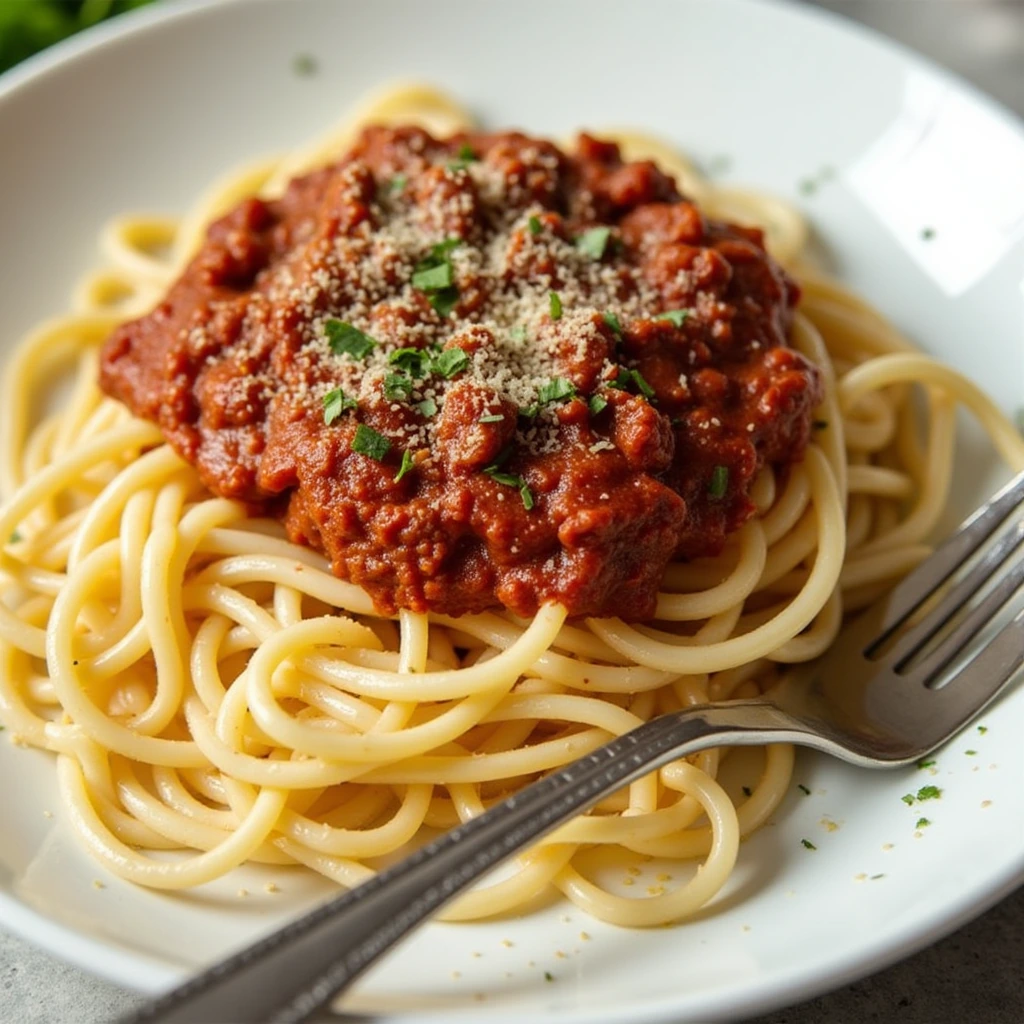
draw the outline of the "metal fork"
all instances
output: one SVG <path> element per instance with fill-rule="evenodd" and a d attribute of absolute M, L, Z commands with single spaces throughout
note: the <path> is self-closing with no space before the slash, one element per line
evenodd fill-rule
<path fill-rule="evenodd" d="M 397 865 L 209 969 L 125 1018 L 123 1023 L 300 1022 L 325 1005 L 412 930 L 490 870 L 611 793 L 674 760 L 708 747 L 786 742 L 811 747 L 866 768 L 907 766 L 945 742 L 995 698 L 1024 661 L 1024 609 L 987 638 L 978 637 L 1024 582 L 1024 517 L 1014 514 L 1024 499 L 1024 472 L 978 509 L 938 551 L 846 630 L 826 656 L 796 670 L 769 698 L 696 706 L 652 720 L 527 788 L 427 845 Z M 955 622 L 956 615 L 981 591 L 976 603 Z M 1006 571 L 986 592 L 982 590 L 1004 566 Z M 964 647 L 975 641 L 977 647 L 964 662 Z M 971 560 L 998 531 L 998 536 L 972 564 Z"/>

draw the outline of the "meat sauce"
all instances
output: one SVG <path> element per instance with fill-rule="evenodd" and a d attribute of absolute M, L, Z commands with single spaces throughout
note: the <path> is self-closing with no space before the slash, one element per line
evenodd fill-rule
<path fill-rule="evenodd" d="M 713 554 L 753 513 L 749 487 L 761 466 L 783 468 L 802 455 L 823 389 L 818 370 L 786 344 L 799 289 L 766 253 L 759 230 L 708 220 L 652 162 L 624 163 L 616 146 L 582 134 L 573 153 L 518 133 L 462 135 L 439 141 L 417 127 L 368 128 L 340 162 L 295 179 L 279 200 L 248 199 L 211 226 L 201 250 L 152 313 L 118 328 L 102 350 L 101 387 L 160 428 L 211 491 L 280 518 L 292 540 L 324 551 L 338 576 L 365 587 L 383 613 L 403 608 L 456 615 L 501 606 L 526 617 L 546 601 L 560 601 L 571 614 L 650 619 L 667 562 Z"/>

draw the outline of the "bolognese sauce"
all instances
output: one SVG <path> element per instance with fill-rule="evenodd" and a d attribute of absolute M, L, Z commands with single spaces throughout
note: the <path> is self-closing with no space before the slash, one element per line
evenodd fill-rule
<path fill-rule="evenodd" d="M 783 469 L 802 455 L 823 390 L 819 371 L 787 343 L 798 287 L 766 253 L 759 230 L 709 220 L 650 162 L 623 162 L 617 147 L 582 134 L 573 153 L 518 133 L 459 135 L 442 141 L 415 127 L 367 129 L 341 161 L 294 180 L 278 200 L 247 199 L 211 227 L 199 252 L 153 312 L 116 330 L 101 355 L 103 389 L 155 423 L 211 491 L 280 517 L 291 539 L 324 551 L 337 575 L 365 588 L 383 613 L 402 608 L 456 615 L 501 606 L 528 616 L 544 602 L 559 601 L 571 614 L 650 619 L 667 562 L 712 554 L 755 512 L 748 491 L 761 466 Z"/>

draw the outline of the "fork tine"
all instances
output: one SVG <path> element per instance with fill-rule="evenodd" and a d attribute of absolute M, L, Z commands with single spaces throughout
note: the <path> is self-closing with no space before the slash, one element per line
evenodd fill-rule
<path fill-rule="evenodd" d="M 990 704 L 1013 678 L 1024 662 L 1024 609 L 1022 609 L 941 689 L 930 692 L 933 707 L 941 708 L 945 719 L 946 736 L 952 735 Z"/>
<path fill-rule="evenodd" d="M 908 673 L 927 686 L 956 656 L 979 630 L 1009 601 L 1024 582 L 1024 560 L 1019 560 L 1007 575 L 1002 578 L 997 585 L 936 648 L 923 657 Z M 895 667 L 897 672 L 901 671 L 903 664 L 897 663 Z"/>
<path fill-rule="evenodd" d="M 927 615 L 916 625 L 906 630 L 886 653 L 886 658 L 896 665 L 897 671 L 948 622 L 1018 549 L 1024 539 L 1024 518 L 1016 523 L 1014 528 L 1003 535 L 965 577 L 952 586 L 937 605 L 929 608 Z M 987 604 L 993 615 L 1018 587 L 1019 583 L 995 605 Z M 977 626 L 983 624 L 988 619 L 974 617 Z M 971 635 L 958 628 L 957 634 L 962 634 L 962 640 Z"/>
<path fill-rule="evenodd" d="M 995 532 L 1024 499 L 1024 472 L 1022 472 L 965 520 L 954 534 L 928 559 L 896 586 L 890 594 L 880 627 L 881 631 L 868 649 L 868 655 L 889 636 Z"/>

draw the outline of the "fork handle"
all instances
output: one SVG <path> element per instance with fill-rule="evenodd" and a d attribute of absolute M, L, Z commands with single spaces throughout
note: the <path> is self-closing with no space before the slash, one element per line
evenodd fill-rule
<path fill-rule="evenodd" d="M 211 1024 L 215 1022 L 292 1024 L 304 1020 L 331 1000 L 414 928 L 496 866 L 606 796 L 681 756 L 725 743 L 743 745 L 791 741 L 806 736 L 800 724 L 766 701 L 752 700 L 722 706 L 700 705 L 653 719 L 506 799 L 475 819 L 458 826 L 364 884 L 328 902 L 123 1018 L 123 1024 Z"/>

